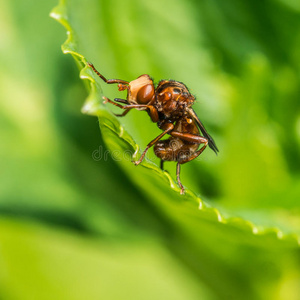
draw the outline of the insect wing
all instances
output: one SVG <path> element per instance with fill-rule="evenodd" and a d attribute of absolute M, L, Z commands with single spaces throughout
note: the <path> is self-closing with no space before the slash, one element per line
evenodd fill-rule
<path fill-rule="evenodd" d="M 193 109 L 191 108 L 189 108 L 188 111 L 193 118 L 196 122 L 204 137 L 208 140 L 208 144 L 211 149 L 217 154 L 219 151 L 213 139 L 207 132 L 204 126 Z"/>

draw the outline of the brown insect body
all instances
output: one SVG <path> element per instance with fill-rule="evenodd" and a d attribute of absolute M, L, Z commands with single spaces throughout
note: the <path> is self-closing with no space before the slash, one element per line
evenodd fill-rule
<path fill-rule="evenodd" d="M 156 97 L 155 106 L 158 111 L 164 116 L 162 117 L 171 121 L 175 121 L 187 114 L 186 109 L 192 106 L 195 100 L 194 96 L 190 94 L 186 86 L 182 83 L 176 81 L 170 80 L 163 80 L 158 83 L 156 90 Z"/>
<path fill-rule="evenodd" d="M 208 145 L 217 154 L 218 149 L 214 141 L 208 133 L 191 106 L 193 105 L 195 98 L 184 84 L 180 82 L 172 80 L 163 80 L 159 82 L 156 89 L 152 80 L 149 75 L 145 74 L 130 82 L 117 79 L 107 79 L 96 70 L 92 64 L 88 63 L 88 66 L 92 68 L 97 75 L 108 84 L 116 84 L 117 82 L 120 91 L 127 90 L 127 100 L 118 98 L 113 101 L 103 96 L 106 101 L 125 110 L 124 113 L 116 116 L 124 116 L 132 109 L 145 110 L 148 114 L 153 122 L 157 123 L 158 127 L 164 131 L 148 144 L 141 156 L 139 160 L 134 162 L 137 165 L 141 163 L 150 147 L 154 146 L 154 152 L 161 160 L 161 167 L 163 170 L 163 161 L 177 161 L 177 180 L 181 190 L 181 195 L 185 192 L 180 180 L 180 166 L 194 159 L 200 155 Z M 171 136 L 165 140 L 161 140 L 167 133 Z M 205 144 L 199 149 L 200 144 Z M 203 136 L 199 135 L 201 130 Z M 119 103 L 126 104 L 121 106 Z"/>
<path fill-rule="evenodd" d="M 180 138 L 171 136 L 171 137 L 165 140 L 159 140 L 154 146 L 154 154 L 158 157 L 163 161 L 176 161 L 180 162 L 180 161 L 188 159 L 191 155 L 197 151 L 199 144 L 187 141 Z M 200 134 L 199 130 L 195 122 L 191 122 L 190 123 L 191 119 L 181 118 L 176 123 L 174 129 L 175 132 L 186 133 L 196 135 Z"/>

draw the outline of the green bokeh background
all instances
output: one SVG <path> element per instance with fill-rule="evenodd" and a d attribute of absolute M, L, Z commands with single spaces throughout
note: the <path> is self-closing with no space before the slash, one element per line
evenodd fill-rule
<path fill-rule="evenodd" d="M 241 217 L 236 226 L 219 222 L 198 210 L 164 182 L 154 171 L 130 166 L 130 162 L 118 162 L 108 155 L 107 159 L 93 160 L 94 151 L 111 150 L 112 145 L 105 144 L 106 132 L 100 132 L 97 118 L 82 114 L 81 109 L 90 87 L 78 78 L 79 70 L 71 55 L 63 55 L 59 46 L 66 40 L 66 30 L 48 14 L 58 3 L 53 1 L 5 1 L 0 2 L 0 63 L 0 137 L 0 299 L 256 299 L 300 299 L 300 259 L 298 242 L 300 238 L 300 103 L 300 3 L 295 0 L 271 0 L 136 1 L 69 0 L 64 8 L 77 39 L 76 50 L 95 65 L 108 78 L 134 79 L 141 74 L 148 73 L 157 81 L 171 78 L 184 82 L 197 97 L 196 110 L 219 147 L 220 153 L 217 157 L 208 149 L 196 160 L 183 166 L 181 178 L 184 185 L 203 199 L 207 205 L 217 208 L 224 218 Z M 119 121 L 142 149 L 160 132 L 144 113 L 133 111 Z M 115 87 L 105 86 L 100 81 L 104 94 L 112 98 L 120 96 Z M 245 229 L 247 222 L 253 222 L 260 234 L 256 235 Z M 167 163 L 167 171 L 175 179 L 175 163 Z M 159 163 L 150 150 L 148 158 L 155 163 Z M 108 110 L 118 112 L 113 106 Z"/>

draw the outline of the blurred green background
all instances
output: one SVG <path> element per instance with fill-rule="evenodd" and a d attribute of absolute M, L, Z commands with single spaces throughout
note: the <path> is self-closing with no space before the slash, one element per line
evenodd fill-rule
<path fill-rule="evenodd" d="M 89 60 L 108 78 L 131 80 L 144 73 L 150 74 L 157 81 L 171 78 L 185 83 L 198 100 L 194 108 L 221 150 L 217 157 L 207 149 L 199 159 L 183 166 L 181 178 L 184 185 L 202 198 L 206 204 L 217 208 L 225 218 L 240 217 L 228 223 L 219 223 L 211 211 L 201 211 L 170 188 L 158 173 L 140 166 L 134 169 L 129 162 L 119 162 L 109 157 L 99 160 L 93 159 L 93 153 L 119 147 L 117 138 L 115 144 L 104 144 L 106 133 L 100 132 L 97 118 L 80 113 L 89 88 L 79 77 L 79 69 L 71 55 L 63 55 L 59 46 L 66 40 L 66 30 L 48 15 L 58 2 L 4 0 L 0 4 L 1 57 L 0 84 L 0 132 L 0 299 L 260 299 L 300 299 L 300 203 L 300 103 L 300 3 L 295 0 L 268 0 L 136 1 L 70 0 L 62 6 L 76 37 L 75 50 Z M 134 110 L 119 121 L 142 149 L 159 131 L 146 114 Z M 120 96 L 115 87 L 105 86 L 100 82 L 104 94 L 112 98 Z M 167 171 L 175 179 L 175 163 L 167 163 Z M 159 163 L 151 150 L 147 157 L 155 163 Z M 109 105 L 108 111 L 119 111 Z M 249 222 L 256 224 L 254 232 Z"/>

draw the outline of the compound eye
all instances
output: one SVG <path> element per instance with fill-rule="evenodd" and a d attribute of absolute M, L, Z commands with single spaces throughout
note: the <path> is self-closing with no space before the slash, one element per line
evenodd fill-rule
<path fill-rule="evenodd" d="M 153 98 L 155 90 L 154 91 L 154 86 L 151 84 L 147 84 L 149 85 L 146 85 L 141 88 L 140 89 L 137 94 L 137 103 L 142 104 L 148 104 Z"/>

